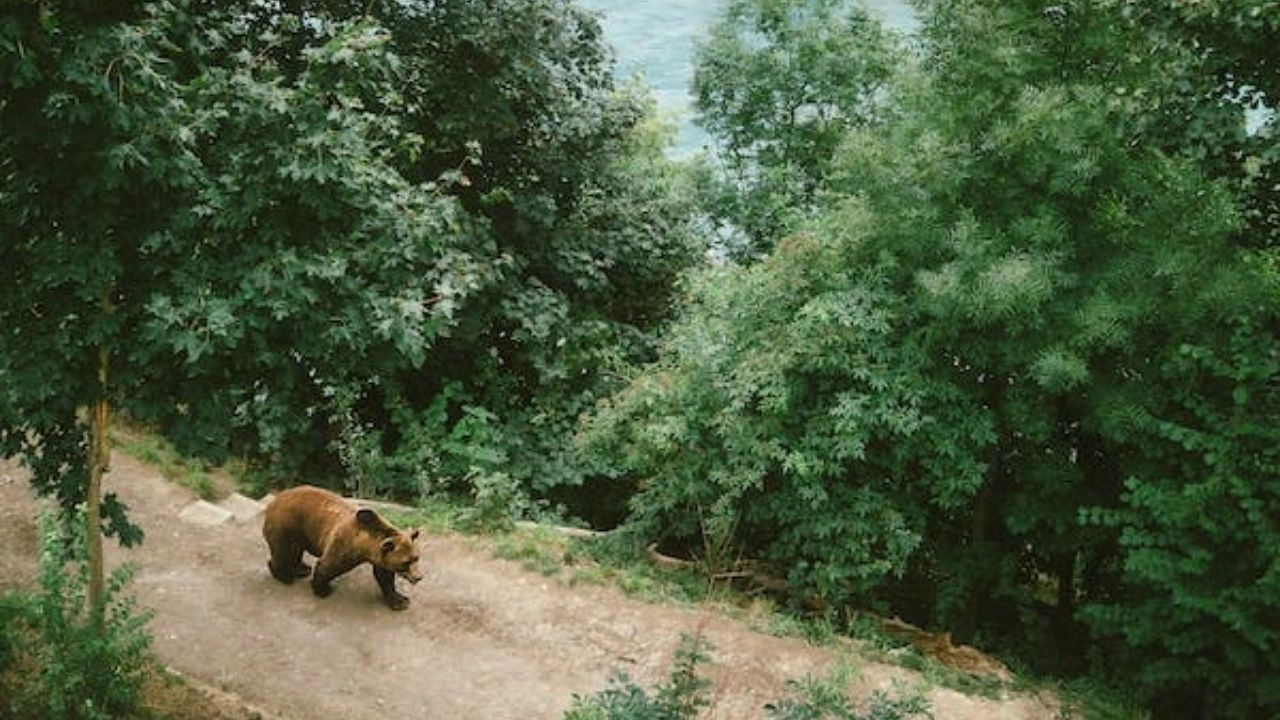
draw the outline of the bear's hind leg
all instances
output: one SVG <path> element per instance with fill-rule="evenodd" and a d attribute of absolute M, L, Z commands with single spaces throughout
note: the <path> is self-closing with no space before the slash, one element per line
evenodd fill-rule
<path fill-rule="evenodd" d="M 295 579 L 309 575 L 311 570 L 302 560 L 303 549 L 299 543 L 282 543 L 283 547 L 278 545 L 271 548 L 271 557 L 268 563 L 269 570 L 276 579 L 285 584 L 292 584 Z"/>

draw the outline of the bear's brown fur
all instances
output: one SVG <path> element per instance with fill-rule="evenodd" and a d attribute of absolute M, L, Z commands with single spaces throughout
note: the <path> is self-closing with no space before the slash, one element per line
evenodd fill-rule
<path fill-rule="evenodd" d="M 269 569 L 274 577 L 287 584 L 311 574 L 313 592 L 320 597 L 327 597 L 332 591 L 331 581 L 366 561 L 372 565 L 374 576 L 386 602 L 392 609 L 399 610 L 408 607 L 409 599 L 395 590 L 395 576 L 399 575 L 412 583 L 420 582 L 419 552 L 415 544 L 419 531 L 407 532 L 394 527 L 372 509 L 356 506 L 332 492 L 311 486 L 303 485 L 280 492 L 265 509 L 263 534 L 270 551 Z M 314 573 L 302 560 L 304 550 L 317 558 Z"/>

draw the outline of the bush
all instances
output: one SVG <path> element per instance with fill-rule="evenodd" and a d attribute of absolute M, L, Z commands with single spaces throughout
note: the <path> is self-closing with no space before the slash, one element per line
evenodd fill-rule
<path fill-rule="evenodd" d="M 702 710 L 710 706 L 710 681 L 698 675 L 698 667 L 709 659 L 710 644 L 699 635 L 685 635 L 675 654 L 675 663 L 666 682 L 650 690 L 640 687 L 623 671 L 611 677 L 609 687 L 590 698 L 575 696 L 573 704 L 561 720 L 694 720 Z M 933 718 L 929 702 L 919 693 L 875 691 L 859 709 L 846 696 L 850 674 L 842 668 L 824 679 L 806 678 L 788 683 L 795 697 L 765 705 L 767 716 L 779 720 L 910 720 L 916 718 Z"/>
<path fill-rule="evenodd" d="M 702 637 L 685 635 L 675 655 L 675 663 L 666 682 L 649 691 L 639 686 L 624 672 L 620 672 L 610 679 L 610 686 L 588 700 L 576 695 L 573 704 L 562 720 L 694 720 L 700 710 L 709 706 L 707 691 L 711 683 L 697 674 L 697 667 L 708 659 L 707 652 L 712 648 Z"/>
<path fill-rule="evenodd" d="M 149 664 L 149 638 L 144 629 L 151 613 L 138 611 L 134 599 L 119 597 L 132 572 L 128 567 L 117 568 L 108 581 L 101 609 L 88 607 L 87 545 L 82 531 L 73 536 L 69 548 L 52 513 L 41 514 L 40 589 L 33 594 L 14 594 L 0 603 L 0 669 L 23 660 L 31 663 L 30 680 L 11 693 L 2 710 L 33 720 L 105 720 L 130 716 L 137 710 L 139 695 Z M 65 562 L 70 550 L 71 563 Z M 73 525 L 83 529 L 82 521 Z"/>
<path fill-rule="evenodd" d="M 876 690 L 859 709 L 846 695 L 848 680 L 846 672 L 838 671 L 825 679 L 808 677 L 787 683 L 795 696 L 765 707 L 768 715 L 775 720 L 878 720 L 908 720 L 912 718 L 932 718 L 929 701 L 917 692 L 904 692 L 900 690 L 892 694 Z"/>

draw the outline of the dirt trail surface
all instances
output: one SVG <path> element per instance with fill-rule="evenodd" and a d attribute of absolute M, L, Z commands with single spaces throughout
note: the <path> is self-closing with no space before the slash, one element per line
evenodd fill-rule
<path fill-rule="evenodd" d="M 838 651 L 759 633 L 713 609 L 644 603 L 606 587 L 567 587 L 493 556 L 456 536 L 430 536 L 423 543 L 426 579 L 402 590 L 413 600 L 408 610 L 394 613 L 383 605 L 369 569 L 363 566 L 339 579 L 330 598 L 316 599 L 305 581 L 287 587 L 269 576 L 260 519 L 205 528 L 179 520 L 178 513 L 195 498 L 190 491 L 164 481 L 157 471 L 117 451 L 105 485 L 120 496 L 147 535 L 142 547 L 126 552 L 108 544 L 108 565 L 132 562 L 138 571 L 127 590 L 156 612 L 150 625 L 157 657 L 176 671 L 238 695 L 248 703 L 284 720 L 402 720 L 558 720 L 576 694 L 589 695 L 605 687 L 609 675 L 620 668 L 645 685 L 666 677 L 681 633 L 701 632 L 715 647 L 704 674 L 714 681 L 714 705 L 703 717 L 723 720 L 763 718 L 763 704 L 786 697 L 786 680 L 826 673 L 840 661 Z M 0 590 L 34 581 L 36 505 L 25 473 L 12 461 L 0 461 Z M 996 701 L 934 687 L 927 691 L 937 720 L 1040 720 L 1057 716 L 1052 704 L 1026 695 Z M 911 688 L 922 683 L 918 675 L 894 666 L 861 662 L 853 691 L 860 694 L 901 681 Z"/>

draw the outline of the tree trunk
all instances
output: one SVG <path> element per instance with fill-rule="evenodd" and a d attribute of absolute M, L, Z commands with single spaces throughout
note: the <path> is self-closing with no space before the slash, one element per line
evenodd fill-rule
<path fill-rule="evenodd" d="M 1076 579 L 1077 552 L 1071 551 L 1055 557 L 1055 572 L 1058 581 L 1057 602 L 1053 617 L 1053 629 L 1058 650 L 1059 664 L 1057 672 L 1070 676 L 1083 671 L 1085 664 L 1085 634 L 1075 619 L 1078 589 Z"/>
<path fill-rule="evenodd" d="M 101 492 L 102 477 L 109 467 L 109 456 L 106 439 L 109 419 L 107 388 L 108 354 L 103 346 L 98 353 L 99 396 L 92 407 L 88 464 L 89 482 L 86 497 L 86 539 L 88 550 L 89 576 L 88 597 L 91 612 L 97 621 L 102 618 L 105 581 L 101 524 Z"/>
<path fill-rule="evenodd" d="M 970 642 L 976 632 L 982 607 L 990 592 L 989 567 L 986 557 L 988 550 L 988 528 L 990 521 L 994 479 L 987 479 L 979 490 L 975 498 L 968 539 L 969 551 L 965 561 L 970 585 L 966 594 L 965 603 L 959 616 L 950 630 L 959 642 Z"/>

